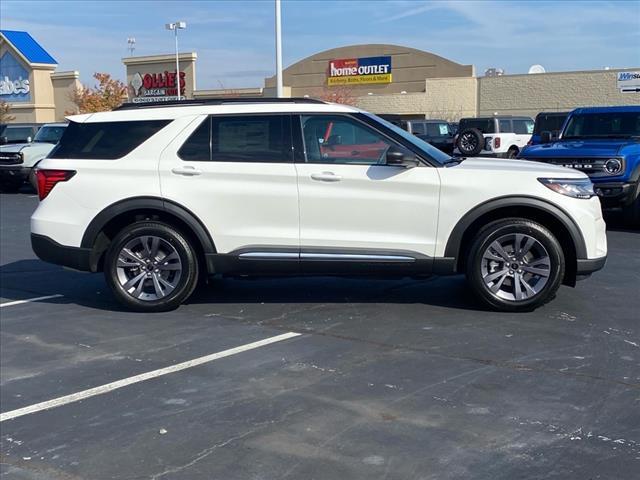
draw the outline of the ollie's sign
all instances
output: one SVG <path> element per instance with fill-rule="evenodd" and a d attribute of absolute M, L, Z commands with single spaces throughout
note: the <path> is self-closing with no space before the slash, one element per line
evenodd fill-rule
<path fill-rule="evenodd" d="M 133 102 L 144 102 L 168 100 L 174 100 L 182 98 L 185 92 L 185 72 L 179 72 L 179 92 L 177 85 L 175 72 L 165 71 L 161 73 L 147 73 L 143 75 L 136 73 L 132 78 L 130 84 L 134 95 Z"/>

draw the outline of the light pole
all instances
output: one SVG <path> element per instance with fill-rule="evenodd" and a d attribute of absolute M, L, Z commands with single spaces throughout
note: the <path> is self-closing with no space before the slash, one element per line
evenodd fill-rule
<path fill-rule="evenodd" d="M 177 22 L 165 24 L 165 28 L 168 30 L 173 30 L 175 34 L 175 45 L 176 67 L 176 75 L 175 79 L 176 83 L 177 93 L 178 100 L 181 100 L 180 85 L 179 57 L 178 44 L 178 30 L 182 29 L 186 29 L 186 22 L 182 21 L 177 21 Z"/>
<path fill-rule="evenodd" d="M 136 39 L 134 37 L 131 37 L 127 38 L 128 49 L 129 51 L 129 56 L 133 56 L 133 54 L 135 50 Z"/>
<path fill-rule="evenodd" d="M 281 27 L 281 0 L 275 0 L 275 13 L 276 47 L 276 97 L 280 99 L 283 95 L 282 61 L 282 50 Z"/>

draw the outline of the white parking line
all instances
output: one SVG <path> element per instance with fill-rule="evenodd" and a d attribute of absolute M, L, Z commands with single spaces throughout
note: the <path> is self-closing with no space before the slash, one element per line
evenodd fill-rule
<path fill-rule="evenodd" d="M 51 295 L 32 298 L 14 301 L 0 304 L 0 308 L 18 305 L 26 303 L 34 302 L 42 300 L 56 298 L 64 296 L 60 294 L 53 294 L 55 295 Z"/>
<path fill-rule="evenodd" d="M 127 386 L 132 384 L 141 382 L 161 376 L 183 370 L 226 357 L 299 336 L 302 334 L 292 332 L 275 336 L 201 357 L 174 365 L 123 379 L 97 387 L 32 405 L 0 414 L 0 422 L 75 402 L 91 397 L 107 393 Z"/>

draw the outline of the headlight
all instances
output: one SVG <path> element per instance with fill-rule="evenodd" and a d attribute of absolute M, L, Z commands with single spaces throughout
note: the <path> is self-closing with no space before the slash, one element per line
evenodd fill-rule
<path fill-rule="evenodd" d="M 611 175 L 615 175 L 621 172 L 622 170 L 622 161 L 616 158 L 611 158 L 613 159 L 608 159 L 604 164 L 604 169 L 607 173 Z"/>
<path fill-rule="evenodd" d="M 593 185 L 588 178 L 582 179 L 568 179 L 546 178 L 539 178 L 538 180 L 544 185 L 557 193 L 575 198 L 588 199 L 595 196 Z"/>

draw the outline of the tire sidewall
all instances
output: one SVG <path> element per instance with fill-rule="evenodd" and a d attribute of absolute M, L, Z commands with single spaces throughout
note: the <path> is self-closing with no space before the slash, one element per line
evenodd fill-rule
<path fill-rule="evenodd" d="M 482 151 L 484 147 L 484 137 L 482 133 L 477 129 L 473 128 L 469 128 L 462 131 L 459 135 L 457 141 L 457 147 L 460 152 L 465 155 L 475 155 Z M 476 147 L 469 150 L 465 150 L 462 146 L 462 138 L 467 135 L 473 135 L 476 139 Z"/>
<path fill-rule="evenodd" d="M 534 222 L 518 219 L 512 219 L 493 223 L 479 233 L 472 245 L 467 266 L 467 275 L 474 289 L 484 301 L 492 306 L 506 311 L 531 310 L 545 303 L 554 296 L 563 278 L 566 266 L 563 251 L 557 239 L 544 227 Z M 503 299 L 493 295 L 483 281 L 481 267 L 482 255 L 492 242 L 501 237 L 512 233 L 522 233 L 533 237 L 544 246 L 551 260 L 550 273 L 547 283 L 539 293 L 532 298 L 519 302 Z"/>
<path fill-rule="evenodd" d="M 198 277 L 198 262 L 193 249 L 186 238 L 178 231 L 164 224 L 144 222 L 139 224 L 134 224 L 117 235 L 114 239 L 106 255 L 104 269 L 106 280 L 117 299 L 127 307 L 136 311 L 148 312 L 167 311 L 178 307 L 194 290 Z M 161 299 L 150 301 L 145 301 L 134 298 L 123 289 L 117 277 L 117 260 L 119 252 L 129 242 L 135 238 L 147 235 L 152 235 L 163 239 L 174 247 L 180 258 L 183 270 L 177 287 L 167 296 Z"/>

